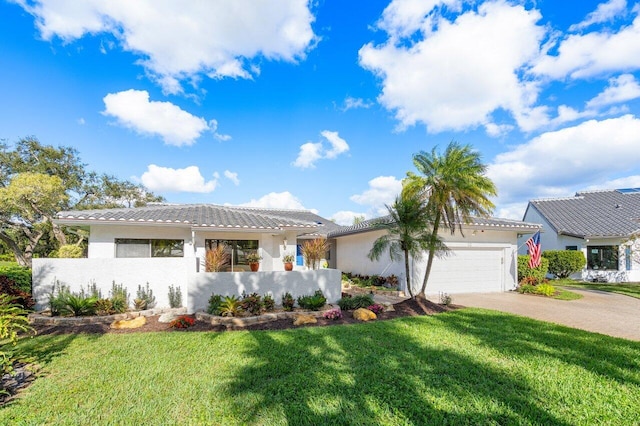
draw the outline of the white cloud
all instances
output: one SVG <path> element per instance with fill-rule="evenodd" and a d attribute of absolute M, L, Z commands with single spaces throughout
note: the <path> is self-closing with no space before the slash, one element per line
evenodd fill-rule
<path fill-rule="evenodd" d="M 578 24 L 573 25 L 568 29 L 571 31 L 577 31 L 583 29 L 592 25 L 609 21 L 622 14 L 626 11 L 627 4 L 625 0 L 609 0 L 608 2 L 604 2 L 598 5 L 595 11 L 591 12 L 584 20 Z"/>
<path fill-rule="evenodd" d="M 629 74 L 624 74 L 618 77 L 610 79 L 608 87 L 602 92 L 586 103 L 587 108 L 596 108 L 612 104 L 619 103 L 635 99 L 640 97 L 640 85 L 633 75 Z"/>
<path fill-rule="evenodd" d="M 510 219 L 517 220 L 522 220 L 528 204 L 528 200 L 527 202 L 512 203 L 504 205 L 499 205 L 494 213 L 494 217 Z"/>
<path fill-rule="evenodd" d="M 332 220 L 339 225 L 348 226 L 353 225 L 354 219 L 364 217 L 365 219 L 369 219 L 369 215 L 366 213 L 359 213 L 351 211 L 339 211 L 331 216 L 331 220 Z"/>
<path fill-rule="evenodd" d="M 603 73 L 612 72 L 636 70 L 640 68 L 640 17 L 636 16 L 631 25 L 621 26 L 618 32 L 607 30 L 590 32 L 585 34 L 572 34 L 561 40 L 557 49 L 557 55 L 545 55 L 538 61 L 532 69 L 533 73 L 555 79 L 562 79 L 568 76 L 573 79 L 582 79 L 596 76 Z"/>
<path fill-rule="evenodd" d="M 631 175 L 602 182 L 586 187 L 587 190 L 612 189 L 633 188 L 640 188 L 640 175 Z"/>
<path fill-rule="evenodd" d="M 162 137 L 166 144 L 178 146 L 194 144 L 196 139 L 204 132 L 210 129 L 204 118 L 197 117 L 183 110 L 179 107 L 169 102 L 150 101 L 148 92 L 130 89 L 122 92 L 108 94 L 103 99 L 105 106 L 104 114 L 116 118 L 119 124 L 143 135 L 156 135 Z"/>
<path fill-rule="evenodd" d="M 367 101 L 361 98 L 346 97 L 344 101 L 344 104 L 342 108 L 342 112 L 352 109 L 358 109 L 360 108 L 367 109 L 373 106 L 373 102 Z"/>
<path fill-rule="evenodd" d="M 317 214 L 317 210 L 311 209 L 306 209 L 302 204 L 300 200 L 288 191 L 278 193 L 274 192 L 269 193 L 258 199 L 253 199 L 249 202 L 240 206 L 265 208 L 284 209 L 305 210 L 309 210 Z"/>
<path fill-rule="evenodd" d="M 330 147 L 326 147 L 322 142 L 312 143 L 314 142 L 308 142 L 300 146 L 300 150 L 296 160 L 291 164 L 295 167 L 304 169 L 307 168 L 315 168 L 315 162 L 321 159 L 333 159 L 349 150 L 349 146 L 346 141 L 339 136 L 338 132 L 325 130 L 321 132 L 321 136 L 329 143 Z"/>
<path fill-rule="evenodd" d="M 143 185 L 152 191 L 163 192 L 179 192 L 208 193 L 212 192 L 217 188 L 219 175 L 215 172 L 212 180 L 206 181 L 197 166 L 191 166 L 181 169 L 166 168 L 151 164 L 148 169 L 140 178 Z"/>
<path fill-rule="evenodd" d="M 111 34 L 123 49 L 141 57 L 138 61 L 163 87 L 167 93 L 181 92 L 181 81 L 203 73 L 212 78 L 228 77 L 248 78 L 259 73 L 258 65 L 249 61 L 261 57 L 271 60 L 295 61 L 303 58 L 316 39 L 311 26 L 315 19 L 309 8 L 309 0 L 280 0 L 275 8 L 272 1 L 243 0 L 160 2 L 152 0 L 93 0 L 73 1 L 45 0 L 27 1 L 19 0 L 19 4 L 36 18 L 36 25 L 45 41 L 57 37 L 67 43 L 88 35 Z"/>
<path fill-rule="evenodd" d="M 228 170 L 225 170 L 224 173 L 223 173 L 226 178 L 230 180 L 234 183 L 234 185 L 238 186 L 240 182 L 238 178 L 238 173 L 236 172 L 232 172 Z"/>
<path fill-rule="evenodd" d="M 510 203 L 523 198 L 563 196 L 571 192 L 571 188 L 581 189 L 611 179 L 635 168 L 640 161 L 640 152 L 637 148 L 637 136 L 640 132 L 640 119 L 629 114 L 621 117 L 602 120 L 590 120 L 574 126 L 551 132 L 544 133 L 513 149 L 497 156 L 488 168 L 488 175 L 498 187 L 500 203 Z"/>
<path fill-rule="evenodd" d="M 223 134 L 218 133 L 217 128 L 218 130 L 218 124 L 217 120 L 213 119 L 209 121 L 209 126 L 216 139 L 220 141 L 227 141 L 232 139 L 233 138 L 229 135 Z"/>
<path fill-rule="evenodd" d="M 350 200 L 362 205 L 369 206 L 376 215 L 384 215 L 388 213 L 385 204 L 390 205 L 394 202 L 396 196 L 401 192 L 402 186 L 402 181 L 392 176 L 380 176 L 373 179 L 368 182 L 369 188 L 362 193 L 351 196 Z"/>
<path fill-rule="evenodd" d="M 390 31 L 388 43 L 376 46 L 370 43 L 360 48 L 359 57 L 361 66 L 372 71 L 382 79 L 382 92 L 377 100 L 386 108 L 394 112 L 402 128 L 424 122 L 428 131 L 462 130 L 492 123 L 491 113 L 499 109 L 509 111 L 522 127 L 536 99 L 540 89 L 537 82 L 519 78 L 530 63 L 540 55 L 540 44 L 547 30 L 536 23 L 542 18 L 538 10 L 526 10 L 522 5 L 513 5 L 503 1 L 488 2 L 480 5 L 477 12 L 472 10 L 460 14 L 452 21 L 434 11 L 428 18 L 423 17 L 438 3 L 450 3 L 453 9 L 461 2 L 420 2 L 405 1 L 393 3 L 386 9 L 379 27 Z M 422 36 L 398 41 L 397 35 L 411 34 L 417 25 Z M 389 12 L 395 5 L 398 10 Z"/>
<path fill-rule="evenodd" d="M 394 0 L 384 9 L 381 20 L 378 23 L 378 27 L 384 30 L 393 38 L 407 37 L 425 25 L 425 21 L 428 21 L 432 11 L 438 7 L 447 6 L 454 10 L 458 10 L 462 2 L 461 0 Z"/>
<path fill-rule="evenodd" d="M 80 125 L 84 125 L 86 124 L 86 120 L 85 119 L 81 117 L 82 118 L 77 119 L 77 123 Z"/>

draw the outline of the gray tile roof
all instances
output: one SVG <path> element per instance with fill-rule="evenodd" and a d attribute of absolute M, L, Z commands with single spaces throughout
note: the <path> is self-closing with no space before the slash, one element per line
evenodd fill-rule
<path fill-rule="evenodd" d="M 467 227 L 472 227 L 501 230 L 515 230 L 530 231 L 534 232 L 540 228 L 541 225 L 514 220 L 498 218 L 480 218 L 472 217 L 470 223 L 464 225 Z M 352 226 L 346 227 L 329 232 L 328 238 L 333 238 L 375 230 L 376 223 L 387 223 L 391 221 L 391 217 L 387 215 L 382 217 L 371 219 Z"/>
<path fill-rule="evenodd" d="M 203 204 L 158 204 L 137 208 L 129 208 L 63 211 L 57 213 L 56 220 L 59 224 L 70 223 L 88 223 L 103 222 L 134 223 L 182 225 L 192 227 L 201 227 L 221 229 L 257 229 L 274 230 L 292 228 L 300 228 L 307 229 L 311 232 L 323 235 L 342 227 L 330 221 L 309 211 L 301 210 L 271 209 Z"/>
<path fill-rule="evenodd" d="M 531 200 L 525 213 L 525 218 L 529 209 L 535 209 L 545 218 L 558 234 L 570 235 L 584 238 L 589 237 L 627 236 L 640 229 L 640 192 L 620 192 L 620 190 L 607 190 L 605 191 L 587 191 L 575 193 L 575 197 Z"/>

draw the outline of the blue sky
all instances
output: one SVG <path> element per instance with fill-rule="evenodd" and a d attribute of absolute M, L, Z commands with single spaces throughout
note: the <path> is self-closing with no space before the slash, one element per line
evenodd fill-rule
<path fill-rule="evenodd" d="M 412 155 L 422 150 L 443 149 L 452 139 L 479 150 L 498 189 L 495 216 L 521 219 L 529 198 L 572 196 L 577 190 L 640 186 L 640 5 L 631 1 L 513 1 L 409 0 L 379 1 L 232 0 L 215 2 L 128 0 L 99 1 L 0 0 L 0 94 L 0 138 L 10 143 L 32 135 L 45 144 L 74 146 L 90 169 L 139 182 L 175 203 L 209 203 L 309 209 L 348 225 L 356 214 L 371 218 L 384 213 L 384 203 L 391 203 L 407 171 L 413 171 Z"/>

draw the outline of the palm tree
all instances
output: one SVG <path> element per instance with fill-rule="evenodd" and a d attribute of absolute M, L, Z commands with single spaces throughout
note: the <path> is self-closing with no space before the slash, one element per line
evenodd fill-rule
<path fill-rule="evenodd" d="M 486 167 L 481 161 L 480 154 L 472 149 L 470 145 L 462 146 L 453 140 L 447 147 L 443 155 L 437 152 L 436 147 L 430 152 L 421 151 L 413 157 L 414 164 L 422 176 L 409 172 L 403 190 L 406 194 L 420 195 L 426 202 L 433 219 L 430 239 L 428 260 L 422 286 L 418 296 L 424 298 L 426 287 L 433 263 L 434 256 L 439 253 L 438 246 L 443 244 L 438 237 L 438 232 L 441 226 L 448 228 L 453 235 L 457 227 L 462 235 L 462 225 L 470 222 L 472 216 L 486 217 L 490 216 L 495 206 L 488 197 L 497 195 L 496 187 L 491 180 L 485 176 Z"/>
<path fill-rule="evenodd" d="M 412 196 L 408 194 L 397 196 L 392 206 L 385 205 L 389 213 L 387 217 L 380 220 L 374 224 L 374 228 L 387 231 L 387 233 L 376 240 L 368 255 L 370 260 L 378 260 L 384 252 L 389 251 L 389 255 L 392 261 L 400 258 L 401 253 L 404 257 L 405 272 L 407 283 L 407 288 L 411 297 L 414 298 L 409 265 L 409 257 L 420 258 L 423 252 L 428 249 L 432 238 L 432 234 L 425 224 L 429 223 L 427 204 L 418 196 Z"/>

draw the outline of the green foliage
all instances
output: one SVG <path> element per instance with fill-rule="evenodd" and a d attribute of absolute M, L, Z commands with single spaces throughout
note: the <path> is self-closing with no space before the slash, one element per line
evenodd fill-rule
<path fill-rule="evenodd" d="M 542 257 L 549 260 L 548 272 L 559 278 L 567 278 L 572 274 L 581 271 L 586 264 L 586 260 L 582 251 L 572 250 L 547 250 L 542 253 Z"/>
<path fill-rule="evenodd" d="M 530 257 L 529 255 L 518 255 L 518 282 L 521 282 L 524 278 L 532 277 L 535 283 L 536 284 L 541 283 L 545 278 L 548 270 L 549 264 L 549 260 L 542 256 L 540 265 L 536 268 L 531 269 L 528 264 Z"/>
<path fill-rule="evenodd" d="M 48 297 L 48 301 L 50 312 L 52 316 L 58 316 L 64 308 L 65 302 L 65 297 L 70 294 L 70 290 L 67 285 L 63 284 L 56 280 L 53 284 L 51 291 Z"/>
<path fill-rule="evenodd" d="M 298 297 L 297 302 L 299 306 L 303 309 L 316 311 L 323 307 L 326 303 L 326 299 L 321 290 L 316 290 L 313 295 L 309 296 L 302 296 Z"/>
<path fill-rule="evenodd" d="M 284 311 L 293 311 L 293 309 L 295 305 L 295 300 L 293 296 L 288 292 L 285 292 L 282 297 L 282 306 Z"/>
<path fill-rule="evenodd" d="M 89 297 L 76 293 L 63 294 L 58 300 L 59 306 L 59 311 L 60 315 L 81 316 L 88 316 L 95 315 L 96 311 L 96 303 L 99 299 L 89 296 Z"/>
<path fill-rule="evenodd" d="M 23 291 L 16 285 L 14 281 L 5 276 L 0 275 L 0 294 L 4 294 L 9 296 L 11 304 L 16 304 L 21 306 L 25 309 L 30 310 L 35 306 L 35 302 L 29 293 Z"/>
<path fill-rule="evenodd" d="M 130 303 L 130 297 L 127 288 L 125 288 L 123 284 L 116 284 L 115 281 L 112 281 L 112 288 L 110 291 L 110 299 L 112 303 L 112 310 L 116 313 L 123 313 L 127 311 L 129 307 Z"/>
<path fill-rule="evenodd" d="M 520 284 L 517 289 L 518 292 L 522 294 L 536 294 L 536 286 L 532 284 L 528 284 L 524 283 L 526 284 Z"/>
<path fill-rule="evenodd" d="M 263 306 L 265 311 L 270 312 L 274 310 L 275 306 L 275 301 L 271 295 L 268 294 L 263 297 L 263 302 L 262 300 Z"/>
<path fill-rule="evenodd" d="M 213 294 L 209 297 L 208 304 L 207 313 L 208 313 L 212 315 L 220 315 L 220 308 L 223 299 L 221 295 Z"/>
<path fill-rule="evenodd" d="M 177 308 L 182 307 L 182 294 L 180 286 L 178 286 L 170 285 L 168 294 L 169 302 L 171 308 Z"/>
<path fill-rule="evenodd" d="M 228 296 L 223 299 L 220 305 L 220 315 L 230 317 L 235 317 L 239 315 L 242 311 L 240 306 L 241 300 L 237 296 L 233 295 L 232 296 Z"/>
<path fill-rule="evenodd" d="M 26 334 L 34 332 L 33 328 L 29 325 L 29 321 L 27 316 L 28 312 L 22 306 L 12 303 L 11 296 L 4 294 L 0 294 L 0 376 L 12 371 L 13 362 L 15 361 L 13 352 L 7 350 L 8 345 L 15 346 L 18 340 L 20 334 Z"/>
<path fill-rule="evenodd" d="M 526 284 L 520 284 L 517 289 L 518 292 L 524 294 L 535 294 L 544 296 L 548 297 L 552 297 L 556 292 L 556 288 L 552 285 L 547 283 L 543 283 L 538 285 Z"/>
<path fill-rule="evenodd" d="M 11 266 L 0 266 L 0 276 L 5 276 L 16 284 L 21 291 L 28 293 L 32 293 L 32 273 L 30 268 L 26 267 L 20 266 L 16 264 Z"/>
<path fill-rule="evenodd" d="M 109 299 L 98 299 L 95 304 L 95 310 L 97 315 L 102 315 L 100 316 L 109 315 L 116 313 L 113 307 L 112 301 Z"/>
<path fill-rule="evenodd" d="M 138 284 L 137 295 L 137 300 L 140 300 L 142 302 L 140 304 L 144 306 L 142 309 L 153 309 L 156 305 L 156 299 L 151 288 L 150 287 L 148 281 L 144 287 Z"/>
<path fill-rule="evenodd" d="M 242 310 L 249 313 L 253 315 L 259 315 L 263 308 L 262 298 L 259 294 L 254 292 L 248 295 L 245 293 L 242 298 L 240 304 Z"/>
<path fill-rule="evenodd" d="M 451 295 L 447 293 L 442 292 L 441 291 L 439 295 L 440 303 L 441 305 L 448 306 L 452 304 L 453 300 Z"/>
<path fill-rule="evenodd" d="M 374 304 L 373 296 L 366 294 L 353 296 L 348 295 L 340 299 L 337 303 L 341 310 L 353 310 L 361 308 L 366 308 L 369 306 Z"/>
<path fill-rule="evenodd" d="M 67 244 L 60 247 L 57 252 L 57 257 L 62 258 L 82 258 L 84 253 L 83 248 L 79 246 L 71 244 Z"/>

